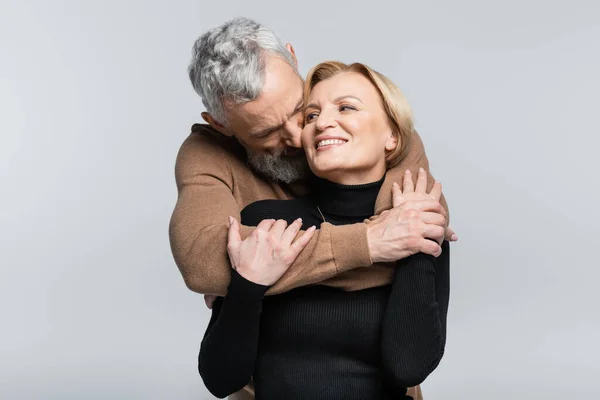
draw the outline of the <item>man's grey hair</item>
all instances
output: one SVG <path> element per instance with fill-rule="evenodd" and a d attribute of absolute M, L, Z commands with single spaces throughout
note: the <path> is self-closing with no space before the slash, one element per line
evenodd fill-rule
<path fill-rule="evenodd" d="M 198 38 L 193 47 L 193 56 L 188 69 L 190 79 L 195 91 L 199 94 L 208 113 L 220 123 L 226 125 L 227 121 L 225 109 L 225 102 L 232 102 L 237 105 L 254 100 L 260 95 L 264 84 L 265 54 L 269 53 L 278 56 L 285 61 L 297 71 L 293 57 L 284 44 L 272 31 L 259 23 L 250 19 L 239 17 L 209 31 Z"/>

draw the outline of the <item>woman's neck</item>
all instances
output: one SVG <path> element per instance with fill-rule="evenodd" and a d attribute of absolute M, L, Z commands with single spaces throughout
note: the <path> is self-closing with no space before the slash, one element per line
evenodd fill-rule
<path fill-rule="evenodd" d="M 371 171 L 373 170 L 362 173 L 358 173 L 354 171 L 350 172 L 346 171 L 334 171 L 327 174 L 321 175 L 321 179 L 325 180 L 342 185 L 352 186 L 359 185 L 363 185 L 371 183 L 376 182 L 383 176 L 385 176 L 385 170 L 381 171 Z"/>
<path fill-rule="evenodd" d="M 353 185 L 342 184 L 315 177 L 311 185 L 313 189 L 313 198 L 322 213 L 333 215 L 352 217 L 362 217 L 367 218 L 373 215 L 376 199 L 385 177 L 385 175 L 377 180 Z"/>

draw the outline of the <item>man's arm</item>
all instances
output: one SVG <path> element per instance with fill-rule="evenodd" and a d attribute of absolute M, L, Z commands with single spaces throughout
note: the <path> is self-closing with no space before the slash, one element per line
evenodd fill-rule
<path fill-rule="evenodd" d="M 169 233 L 173 256 L 189 289 L 199 293 L 225 296 L 230 279 L 230 265 L 226 250 L 229 215 L 240 220 L 240 206 L 234 196 L 236 174 L 232 165 L 236 165 L 235 155 L 199 133 L 191 135 L 184 143 L 178 155 L 175 169 L 178 192 L 178 200 L 170 222 Z M 370 241 L 367 237 L 367 223 L 339 226 L 324 223 L 288 270 L 266 294 L 275 294 L 285 292 L 294 288 L 322 282 L 336 275 L 354 268 L 369 266 L 375 261 L 370 258 L 380 241 L 395 241 L 390 235 L 396 235 L 407 243 L 396 246 L 397 251 L 404 251 L 409 244 L 416 246 L 398 222 L 402 218 L 401 213 L 382 217 L 377 224 L 369 224 Z M 399 165 L 388 172 L 392 179 L 402 171 L 428 165 L 420 138 L 416 134 L 407 156 Z M 378 205 L 391 205 L 391 190 L 381 189 Z M 254 228 L 241 226 L 242 240 L 249 236 Z M 387 224 L 397 224 L 395 229 L 386 229 Z M 240 182 L 236 185 L 252 185 L 254 182 Z M 416 247 L 411 253 L 428 250 Z M 392 181 L 386 177 L 386 182 L 391 187 Z M 428 240 L 423 239 L 420 243 L 431 244 Z M 394 256 L 398 260 L 404 256 Z"/>
<path fill-rule="evenodd" d="M 235 156 L 208 139 L 201 137 L 202 133 L 191 135 L 184 143 L 178 155 L 175 169 L 178 192 L 178 200 L 170 222 L 169 233 L 173 256 L 189 289 L 200 293 L 225 296 L 230 279 L 230 263 L 226 252 L 229 215 L 240 220 L 240 207 L 233 194 L 235 187 L 231 161 Z M 329 224 L 323 224 L 290 268 L 270 290 L 268 294 L 281 293 L 300 286 L 318 283 L 347 270 L 372 264 L 369 254 L 365 224 L 359 224 L 335 227 Z M 248 237 L 254 228 L 241 226 L 242 239 Z M 242 182 L 249 186 L 253 182 Z"/>

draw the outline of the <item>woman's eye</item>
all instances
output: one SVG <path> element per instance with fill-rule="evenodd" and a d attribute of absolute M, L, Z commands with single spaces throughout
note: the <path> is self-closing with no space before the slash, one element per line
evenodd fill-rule
<path fill-rule="evenodd" d="M 348 105 L 341 105 L 339 109 L 341 111 L 339 112 L 348 111 L 356 111 L 356 108 L 352 106 Z"/>
<path fill-rule="evenodd" d="M 317 114 L 313 112 L 313 113 L 306 114 L 308 115 L 306 117 L 305 120 L 307 123 L 310 122 L 316 118 Z"/>

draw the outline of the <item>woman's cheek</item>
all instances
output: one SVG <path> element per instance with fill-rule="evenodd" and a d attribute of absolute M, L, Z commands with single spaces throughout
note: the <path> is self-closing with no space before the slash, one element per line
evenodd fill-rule
<path fill-rule="evenodd" d="M 313 130 L 310 125 L 308 125 L 303 128 L 301 135 L 301 141 L 302 145 L 306 152 L 310 147 L 313 147 L 310 145 L 312 142 L 314 137 Z"/>

